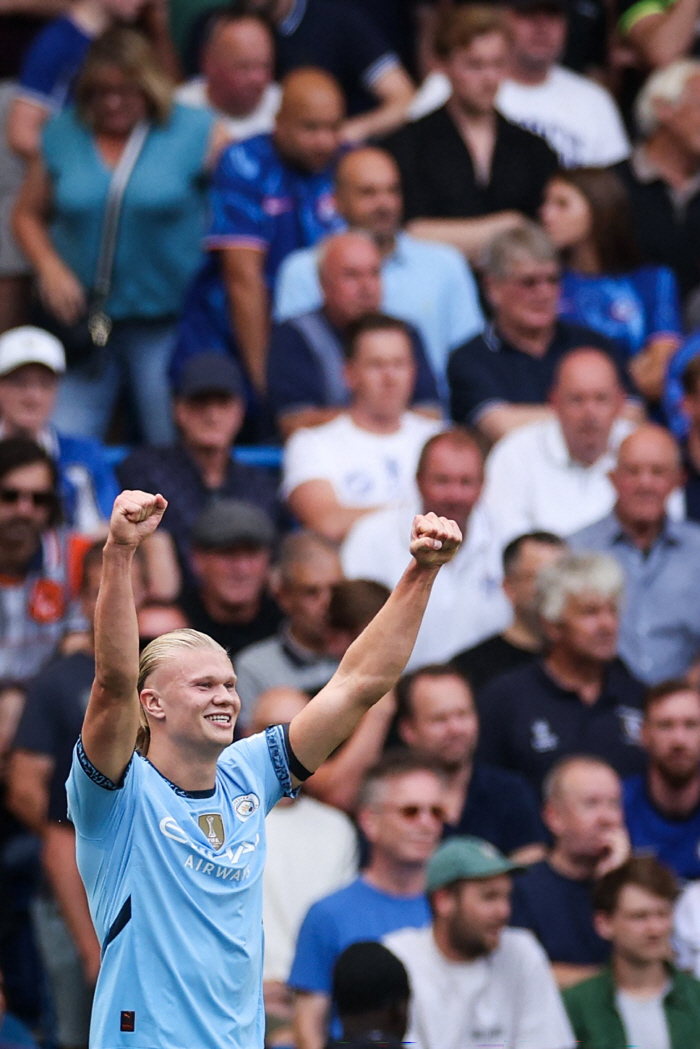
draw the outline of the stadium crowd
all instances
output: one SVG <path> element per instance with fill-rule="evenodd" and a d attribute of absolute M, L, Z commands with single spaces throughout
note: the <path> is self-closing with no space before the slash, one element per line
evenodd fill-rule
<path fill-rule="evenodd" d="M 95 670 L 93 625 L 109 512 L 121 489 L 160 493 L 169 501 L 162 528 L 140 547 L 132 576 L 142 644 L 183 625 L 210 634 L 233 656 L 241 702 L 239 738 L 290 721 L 326 683 L 403 574 L 413 514 L 432 512 L 458 522 L 465 542 L 438 576 L 405 676 L 293 798 L 283 798 L 267 819 L 264 994 L 268 1047 L 470 1049 L 486 1044 L 514 1049 L 697 1049 L 700 1044 L 700 35 L 700 0 L 175 0 L 4 0 L 0 23 L 0 1048 L 87 1049 L 92 995 L 110 939 L 98 943 L 78 869 L 64 790 Z M 213 813 L 208 824 L 214 874 L 223 833 Z"/>

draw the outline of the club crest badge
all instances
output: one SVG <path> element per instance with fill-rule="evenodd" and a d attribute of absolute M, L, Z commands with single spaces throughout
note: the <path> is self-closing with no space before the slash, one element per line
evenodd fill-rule
<path fill-rule="evenodd" d="M 233 807 L 237 817 L 243 821 L 247 820 L 259 807 L 260 803 L 258 797 L 254 794 L 248 794 L 235 799 L 233 803 Z"/>
<path fill-rule="evenodd" d="M 225 831 L 222 816 L 218 813 L 211 813 L 209 814 L 203 814 L 198 817 L 198 823 L 213 850 L 217 851 L 223 847 L 225 839 Z"/>

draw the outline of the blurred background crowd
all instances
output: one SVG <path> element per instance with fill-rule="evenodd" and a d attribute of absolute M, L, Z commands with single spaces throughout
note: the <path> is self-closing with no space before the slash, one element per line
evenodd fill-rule
<path fill-rule="evenodd" d="M 64 785 L 94 672 L 92 625 L 107 517 L 122 487 L 162 493 L 170 502 L 161 530 L 141 548 L 133 582 L 143 642 L 185 625 L 213 635 L 233 655 L 242 704 L 239 735 L 290 720 L 323 685 L 402 575 L 413 514 L 431 511 L 459 522 L 465 543 L 439 576 L 405 677 L 292 801 L 282 801 L 268 818 L 265 991 L 268 1045 L 320 1049 L 329 1043 L 459 1049 L 485 1044 L 544 1049 L 698 1049 L 700 1033 L 700 842 L 700 0 L 237 0 L 2 0 L 0 11 L 0 966 L 0 1048 L 84 1049 L 101 953 L 76 867 Z"/>

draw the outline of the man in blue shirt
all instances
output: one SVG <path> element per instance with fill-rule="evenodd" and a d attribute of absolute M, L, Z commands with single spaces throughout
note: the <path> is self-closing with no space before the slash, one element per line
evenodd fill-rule
<path fill-rule="evenodd" d="M 264 392 L 268 334 L 269 300 L 281 262 L 291 251 L 316 243 L 322 236 L 342 227 L 332 200 L 332 181 L 344 108 L 342 93 L 333 78 L 319 70 L 302 69 L 289 75 L 284 81 L 282 98 L 274 132 L 237 143 L 224 152 L 215 171 L 211 191 L 211 223 L 204 245 L 209 255 L 186 296 L 173 365 L 173 377 L 176 382 L 185 359 L 197 353 L 212 350 L 238 355 L 253 389 Z"/>
<path fill-rule="evenodd" d="M 357 812 L 360 826 L 370 846 L 370 859 L 359 878 L 345 888 L 320 900 L 310 908 L 300 930 L 289 982 L 296 992 L 296 1028 L 303 1036 L 303 1045 L 322 1045 L 326 1042 L 334 965 L 343 950 L 352 943 L 380 939 L 388 933 L 404 927 L 422 927 L 430 923 L 430 910 L 424 892 L 425 869 L 430 856 L 440 840 L 444 815 L 445 784 L 432 765 L 424 759 L 400 751 L 389 755 L 367 775 L 363 785 Z M 339 1025 L 334 1021 L 332 1034 L 340 1036 Z"/>
<path fill-rule="evenodd" d="M 449 352 L 483 330 L 484 321 L 475 280 L 463 255 L 451 246 L 416 238 L 400 229 L 403 204 L 400 177 L 396 162 L 386 150 L 364 148 L 349 152 L 338 164 L 335 181 L 335 198 L 338 211 L 351 229 L 366 231 L 373 239 L 382 257 L 382 310 L 414 325 L 421 335 L 443 399 L 447 394 L 446 368 Z M 275 296 L 275 319 L 280 322 L 318 308 L 323 298 L 318 275 L 318 252 L 311 247 L 289 255 L 280 269 Z"/>
<path fill-rule="evenodd" d="M 624 780 L 624 797 L 625 817 L 633 849 L 642 852 L 651 852 L 683 880 L 700 878 L 700 693 L 685 681 L 666 682 L 650 690 L 645 700 L 642 740 L 648 759 L 646 772 Z"/>
<path fill-rule="evenodd" d="M 178 630 L 154 640 L 140 656 L 130 568 L 137 548 L 156 529 L 167 505 L 163 496 L 124 491 L 115 501 L 104 557 L 95 621 L 96 675 L 67 786 L 70 817 L 76 829 L 77 859 L 103 955 L 90 1028 L 93 1049 L 146 1045 L 158 1049 L 186 1049 L 205 1044 L 216 1049 L 262 1049 L 264 1038 L 262 991 L 262 874 L 265 852 L 265 815 L 283 795 L 290 795 L 347 738 L 370 707 L 392 688 L 410 655 L 438 567 L 450 560 L 462 540 L 456 525 L 431 514 L 414 519 L 410 567 L 378 615 L 347 652 L 331 682 L 286 727 L 276 726 L 231 746 L 240 705 L 231 661 L 223 648 L 198 631 Z"/>
<path fill-rule="evenodd" d="M 639 428 L 621 443 L 616 467 L 610 475 L 618 498 L 612 513 L 570 537 L 569 542 L 573 550 L 606 552 L 617 560 L 624 574 L 625 594 L 621 612 L 620 637 L 620 654 L 635 675 L 647 684 L 656 684 L 667 679 L 684 676 L 700 652 L 700 525 L 685 521 L 671 520 L 667 512 L 667 502 L 682 481 L 679 449 L 671 435 L 661 427 L 648 424 Z"/>

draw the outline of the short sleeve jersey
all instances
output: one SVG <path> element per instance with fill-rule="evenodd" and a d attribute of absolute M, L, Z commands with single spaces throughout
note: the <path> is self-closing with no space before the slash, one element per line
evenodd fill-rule
<path fill-rule="evenodd" d="M 149 761 L 136 753 L 118 786 L 94 769 L 79 740 L 67 784 L 69 816 L 75 825 L 77 860 L 102 952 L 102 965 L 96 988 L 89 1043 L 96 1049 L 143 1046 L 155 1049 L 189 1049 L 205 1045 L 211 1049 L 262 1049 L 264 1038 L 262 991 L 262 876 L 265 857 L 265 816 L 281 797 L 294 794 L 283 728 L 278 726 L 229 746 L 218 762 L 214 789 L 187 793 L 163 777 Z"/>
<path fill-rule="evenodd" d="M 25 58 L 20 74 L 18 94 L 52 112 L 58 112 L 72 99 L 74 84 L 93 38 L 69 17 L 62 16 L 51 21 L 36 37 Z"/>

